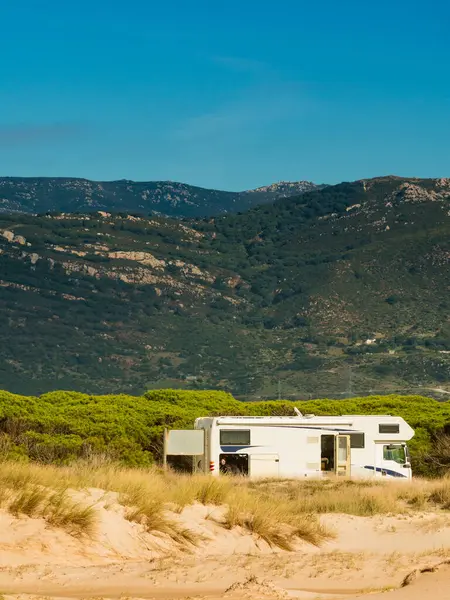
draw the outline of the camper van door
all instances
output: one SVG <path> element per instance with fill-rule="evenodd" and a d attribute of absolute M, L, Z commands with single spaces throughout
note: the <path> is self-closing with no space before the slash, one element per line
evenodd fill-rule
<path fill-rule="evenodd" d="M 339 476 L 350 477 L 351 473 L 351 450 L 350 435 L 337 435 L 336 438 L 335 452 L 336 452 L 335 460 L 335 464 L 336 474 Z"/>

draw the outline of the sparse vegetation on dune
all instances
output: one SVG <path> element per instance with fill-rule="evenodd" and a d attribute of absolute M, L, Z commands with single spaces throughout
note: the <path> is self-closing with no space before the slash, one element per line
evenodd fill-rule
<path fill-rule="evenodd" d="M 37 474 L 31 473 L 28 479 L 18 464 L 13 464 L 7 469 L 0 468 L 0 507 L 17 517 L 24 515 L 31 518 L 43 518 L 49 525 L 63 529 L 73 536 L 91 536 L 95 533 L 96 525 L 96 519 L 95 508 L 73 500 L 69 492 L 54 482 L 50 486 L 50 480 L 44 479 L 46 486 L 39 483 L 41 478 Z"/>
<path fill-rule="evenodd" d="M 294 506 L 297 512 L 305 513 L 309 512 L 318 514 L 333 513 L 341 513 L 362 516 L 371 516 L 379 514 L 395 514 L 418 510 L 448 509 L 450 505 L 450 478 L 446 478 L 430 480 L 421 478 L 416 478 L 409 482 L 385 482 L 365 480 L 341 480 L 335 479 L 300 481 L 289 480 L 283 481 L 251 482 L 250 486 L 260 490 L 259 493 L 268 498 L 275 496 L 279 499 L 283 498 Z"/>
<path fill-rule="evenodd" d="M 285 550 L 292 550 L 296 540 L 300 539 L 317 546 L 328 539 L 332 538 L 334 534 L 320 523 L 319 519 L 313 513 L 299 512 L 295 503 L 282 500 L 278 494 L 268 495 L 263 495 L 245 487 L 233 492 L 227 500 L 227 509 L 222 524 L 229 529 L 240 527 L 256 535 L 271 546 L 281 548 Z"/>
<path fill-rule="evenodd" d="M 450 508 L 450 479 L 433 480 L 417 479 L 409 483 L 354 481 L 333 479 L 321 481 L 268 480 L 250 481 L 243 478 L 221 478 L 181 475 L 156 469 L 128 469 L 115 464 L 95 465 L 83 462 L 63 467 L 4 462 L 0 466 L 0 507 L 15 515 L 44 518 L 50 526 L 62 528 L 74 536 L 95 534 L 97 515 L 97 507 L 74 500 L 74 491 L 96 488 L 116 494 L 117 502 L 124 506 L 126 519 L 141 524 L 149 534 L 165 535 L 181 547 L 197 545 L 202 539 L 199 535 L 181 524 L 178 516 L 187 507 L 196 503 L 219 508 L 211 518 L 226 529 L 239 528 L 254 535 L 273 547 L 292 550 L 299 539 L 318 546 L 335 534 L 321 523 L 320 515 L 326 513 L 343 513 L 360 516 L 412 513 L 416 511 L 433 511 Z"/>

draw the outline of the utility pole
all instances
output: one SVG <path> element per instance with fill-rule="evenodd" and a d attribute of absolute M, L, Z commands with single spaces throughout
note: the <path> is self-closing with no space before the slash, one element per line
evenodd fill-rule
<path fill-rule="evenodd" d="M 164 429 L 163 438 L 163 469 L 167 471 L 167 442 L 168 432 L 167 428 Z"/>
<path fill-rule="evenodd" d="M 349 370 L 348 387 L 348 395 L 351 396 L 353 395 L 352 388 L 353 381 L 352 380 L 352 368 L 353 367 L 349 366 Z"/>
<path fill-rule="evenodd" d="M 281 400 L 281 383 L 279 378 L 278 381 L 278 400 Z"/>

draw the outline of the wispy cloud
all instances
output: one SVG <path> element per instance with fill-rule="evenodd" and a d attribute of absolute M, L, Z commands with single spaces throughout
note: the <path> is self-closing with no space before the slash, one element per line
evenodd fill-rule
<path fill-rule="evenodd" d="M 173 131 L 171 137 L 179 141 L 190 142 L 212 139 L 217 140 L 221 138 L 238 135 L 242 136 L 251 131 L 263 131 L 265 127 L 275 122 L 297 118 L 305 113 L 307 103 L 298 90 L 284 87 L 280 88 L 276 86 L 274 88 L 254 89 L 250 91 L 243 97 L 233 102 L 217 107 L 209 112 L 193 116 L 180 123 Z"/>
<path fill-rule="evenodd" d="M 61 139 L 71 138 L 78 135 L 83 132 L 84 128 L 82 125 L 73 123 L 30 124 L 0 124 L 0 144 L 24 144 L 36 142 L 46 142 Z"/>
<path fill-rule="evenodd" d="M 267 64 L 261 61 L 244 57 L 226 56 L 214 56 L 210 59 L 215 63 L 229 70 L 240 72 L 262 73 L 269 68 Z"/>

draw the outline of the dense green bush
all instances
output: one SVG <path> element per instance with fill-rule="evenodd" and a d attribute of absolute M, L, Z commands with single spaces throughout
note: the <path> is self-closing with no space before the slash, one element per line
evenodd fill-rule
<path fill-rule="evenodd" d="M 434 462 L 429 460 L 435 438 L 450 433 L 450 403 L 417 396 L 376 396 L 343 400 L 319 400 L 297 403 L 278 401 L 251 403 L 240 402 L 227 393 L 219 391 L 186 391 L 166 389 L 147 392 L 144 396 L 113 395 L 93 396 L 75 392 L 57 391 L 31 398 L 0 391 L 0 451 L 4 456 L 47 463 L 67 464 L 75 459 L 103 455 L 131 466 L 145 466 L 161 458 L 163 428 L 191 428 L 196 417 L 226 414 L 245 415 L 292 415 L 295 404 L 304 412 L 324 415 L 343 414 L 392 414 L 404 417 L 417 433 L 410 444 L 417 472 L 424 472 Z"/>

